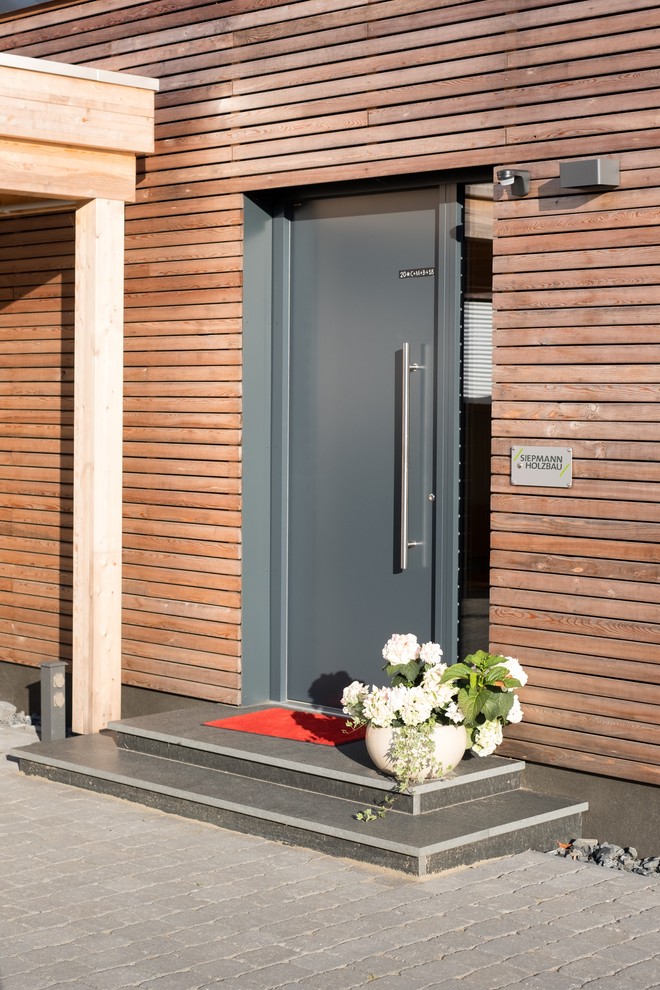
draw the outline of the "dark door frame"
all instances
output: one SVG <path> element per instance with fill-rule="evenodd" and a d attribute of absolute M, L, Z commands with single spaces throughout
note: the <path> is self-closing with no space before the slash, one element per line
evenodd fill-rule
<path fill-rule="evenodd" d="M 287 441 L 286 398 L 288 370 L 288 307 L 286 262 L 290 232 L 284 205 L 295 193 L 284 189 L 279 195 L 259 194 L 244 197 L 243 404 L 242 705 L 250 705 L 269 700 L 285 701 L 286 693 L 283 617 L 286 613 L 286 457 Z M 458 590 L 455 571 L 458 565 L 459 457 L 460 405 L 459 401 L 461 321 L 462 212 L 459 200 L 459 187 L 470 182 L 489 180 L 492 174 L 479 170 L 449 176 L 433 175 L 366 183 L 303 188 L 297 192 L 303 197 L 433 186 L 445 191 L 438 237 L 438 324 L 453 327 L 455 332 L 440 335 L 438 354 L 439 379 L 456 382 L 456 390 L 439 387 L 436 418 L 456 442 L 446 443 L 436 465 L 436 485 L 450 496 L 443 499 L 443 517 L 436 520 L 436 541 L 445 539 L 444 545 L 436 546 L 435 629 L 458 629 Z M 454 644 L 444 643 L 448 655 Z"/>

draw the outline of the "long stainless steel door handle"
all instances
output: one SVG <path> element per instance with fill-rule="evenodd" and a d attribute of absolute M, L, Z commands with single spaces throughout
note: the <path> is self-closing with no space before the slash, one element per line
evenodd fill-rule
<path fill-rule="evenodd" d="M 401 453 L 400 536 L 400 571 L 406 570 L 408 565 L 408 551 L 410 547 L 422 545 L 418 542 L 410 542 L 408 533 L 409 521 L 409 466 L 410 444 L 410 375 L 412 371 L 423 370 L 424 366 L 410 363 L 410 342 L 404 342 L 402 348 L 401 414 Z"/>

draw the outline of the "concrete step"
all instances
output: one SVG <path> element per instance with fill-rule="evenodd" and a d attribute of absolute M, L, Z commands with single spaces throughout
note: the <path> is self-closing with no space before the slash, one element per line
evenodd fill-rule
<path fill-rule="evenodd" d="M 418 814 L 397 810 L 397 804 L 383 817 L 367 823 L 355 820 L 364 804 L 349 799 L 263 779 L 117 747 L 113 734 L 100 734 L 27 747 L 12 753 L 23 772 L 112 795 L 165 811 L 211 824 L 378 865 L 419 876 L 494 857 L 532 849 L 551 849 L 558 840 L 566 841 L 581 834 L 581 814 L 588 806 L 518 788 L 489 795 Z"/>
<path fill-rule="evenodd" d="M 109 726 L 120 748 L 250 777 L 365 804 L 381 802 L 394 788 L 394 781 L 375 769 L 362 741 L 333 747 L 205 726 L 204 721 L 223 717 L 224 712 L 235 714 L 236 708 L 215 705 L 206 712 L 197 708 L 113 722 Z M 413 792 L 397 796 L 397 810 L 411 814 L 419 814 L 520 787 L 524 762 L 496 757 L 479 758 L 467 756 L 449 778 L 418 785 Z"/>

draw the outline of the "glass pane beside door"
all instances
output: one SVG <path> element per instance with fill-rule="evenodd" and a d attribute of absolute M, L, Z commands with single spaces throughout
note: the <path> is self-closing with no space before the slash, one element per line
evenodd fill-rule
<path fill-rule="evenodd" d="M 463 292 L 461 447 L 459 660 L 476 649 L 488 649 L 489 632 L 490 480 L 492 393 L 492 272 L 493 250 L 493 185 L 484 183 L 466 186 L 464 220 L 465 240 Z"/>

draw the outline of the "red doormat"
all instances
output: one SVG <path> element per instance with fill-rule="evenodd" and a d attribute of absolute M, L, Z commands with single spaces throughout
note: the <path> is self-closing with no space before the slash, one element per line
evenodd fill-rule
<path fill-rule="evenodd" d="M 208 726 L 319 744 L 337 746 L 363 739 L 365 734 L 365 726 L 354 729 L 346 730 L 348 720 L 342 717 L 304 711 L 298 711 L 282 708 L 271 708 L 203 723 Z"/>

